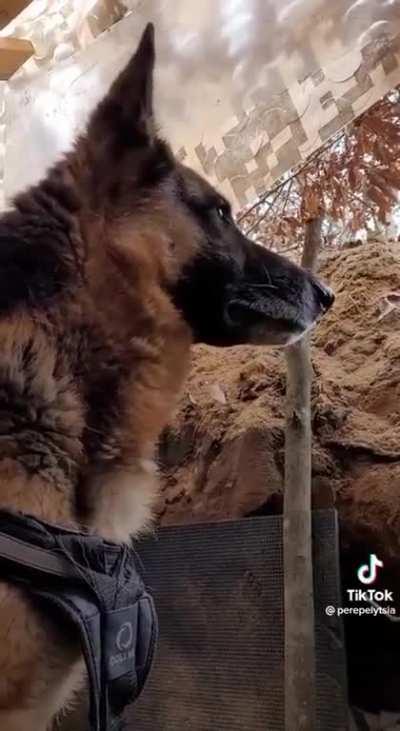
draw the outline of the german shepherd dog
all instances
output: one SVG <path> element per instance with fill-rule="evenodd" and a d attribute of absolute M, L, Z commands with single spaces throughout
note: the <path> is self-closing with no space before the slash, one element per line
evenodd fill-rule
<path fill-rule="evenodd" d="M 233 222 L 229 203 L 196 173 L 176 161 L 168 144 L 157 135 L 152 108 L 152 80 L 155 55 L 153 26 L 146 27 L 138 49 L 89 120 L 86 133 L 78 139 L 72 151 L 49 171 L 44 180 L 16 198 L 13 208 L 0 219 L 0 507 L 79 529 L 85 527 L 115 541 L 127 541 L 148 528 L 157 491 L 157 472 L 153 459 L 158 436 L 168 421 L 188 369 L 191 344 L 197 342 L 226 347 L 246 343 L 286 345 L 301 337 L 332 304 L 332 292 L 303 269 L 245 238 Z M 3 581 L 0 585 L 0 729 L 7 731 L 45 731 L 68 701 L 83 675 L 78 645 L 43 615 L 15 585 Z"/>

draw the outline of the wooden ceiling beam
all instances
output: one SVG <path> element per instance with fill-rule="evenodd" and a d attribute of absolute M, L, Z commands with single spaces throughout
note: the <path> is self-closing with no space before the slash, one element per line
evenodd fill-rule
<path fill-rule="evenodd" d="M 0 30 L 4 28 L 7 25 L 25 9 L 31 2 L 31 0 L 0 0 Z"/>
<path fill-rule="evenodd" d="M 24 63 L 34 54 L 34 48 L 31 42 L 27 40 L 8 37 L 4 38 L 0 38 L 0 80 L 3 81 L 8 80 L 20 67 Z"/>

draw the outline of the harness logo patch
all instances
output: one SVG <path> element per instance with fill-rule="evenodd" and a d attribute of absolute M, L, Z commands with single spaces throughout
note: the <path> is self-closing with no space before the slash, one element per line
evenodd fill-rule
<path fill-rule="evenodd" d="M 134 639 L 134 630 L 131 622 L 127 621 L 122 624 L 116 636 L 115 645 L 118 652 L 117 654 L 112 654 L 109 661 L 110 665 L 110 669 L 122 668 L 127 662 L 130 665 L 135 656 Z"/>
<path fill-rule="evenodd" d="M 131 622 L 126 622 L 122 624 L 122 625 L 117 635 L 116 640 L 116 644 L 117 648 L 120 652 L 124 652 L 130 649 L 133 643 L 133 628 Z"/>
<path fill-rule="evenodd" d="M 110 679 L 114 679 L 134 670 L 135 665 L 138 622 L 138 611 L 137 607 L 126 607 L 120 610 L 116 610 L 109 613 L 106 620 L 106 630 L 105 634 L 106 642 L 105 650 L 107 658 L 108 675 Z"/>

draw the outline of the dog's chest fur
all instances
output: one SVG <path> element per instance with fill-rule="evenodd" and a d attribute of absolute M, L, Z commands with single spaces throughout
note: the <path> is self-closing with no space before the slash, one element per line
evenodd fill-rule
<path fill-rule="evenodd" d="M 147 528 L 151 521 L 151 510 L 158 493 L 157 471 L 153 460 L 156 441 L 169 418 L 187 371 L 190 343 L 185 329 L 174 332 L 155 329 L 148 336 L 136 335 L 128 328 L 125 343 L 96 340 L 91 331 L 87 336 L 87 356 L 84 360 L 85 371 L 81 386 L 86 413 L 82 441 L 86 464 L 78 482 L 77 504 L 82 516 L 104 536 L 116 540 L 127 540 L 130 534 L 138 534 Z M 82 372 L 82 352 L 75 362 Z"/>
<path fill-rule="evenodd" d="M 81 310 L 85 317 L 91 316 L 91 323 L 84 322 L 79 329 L 70 328 L 71 364 L 74 371 L 74 382 L 80 391 L 85 415 L 82 436 L 83 465 L 77 483 L 77 508 L 82 520 L 87 522 L 107 538 L 126 541 L 131 533 L 138 534 L 149 526 L 152 507 L 158 492 L 157 470 L 153 461 L 156 442 L 171 414 L 188 368 L 190 341 L 187 330 L 175 312 L 169 310 L 163 314 L 166 304 L 159 295 L 153 319 L 150 304 L 144 300 L 139 313 L 138 303 L 114 295 L 111 306 L 85 302 Z"/>

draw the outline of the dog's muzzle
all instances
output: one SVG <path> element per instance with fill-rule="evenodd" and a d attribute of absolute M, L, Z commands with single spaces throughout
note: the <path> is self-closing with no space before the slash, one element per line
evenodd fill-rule
<path fill-rule="evenodd" d="M 124 707 L 136 699 L 143 688 L 153 660 L 157 636 L 157 618 L 152 598 L 146 591 L 136 566 L 137 560 L 133 549 L 103 541 L 98 537 L 64 529 L 21 514 L 0 511 L 0 556 L 1 576 L 4 580 L 21 585 L 32 595 L 42 601 L 55 614 L 72 621 L 78 631 L 88 672 L 90 698 L 89 719 L 91 731 L 112 731 L 117 727 Z"/>

